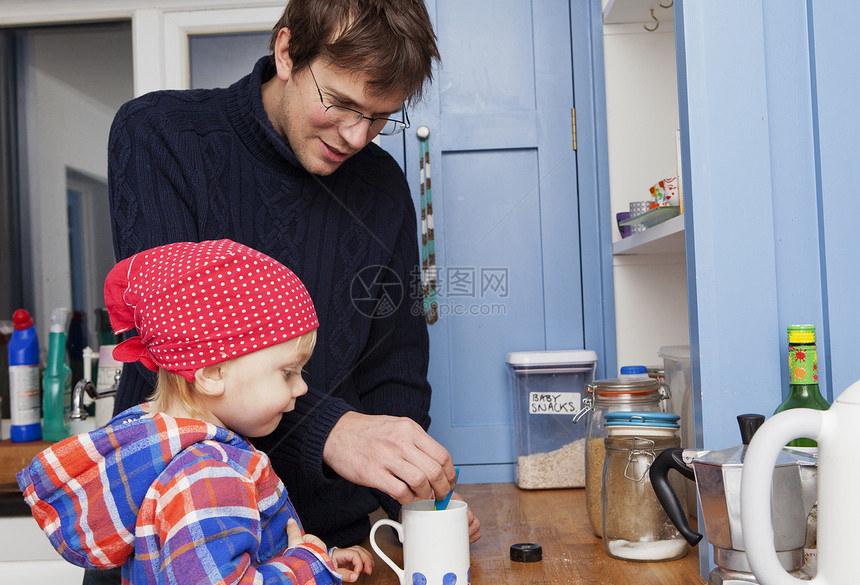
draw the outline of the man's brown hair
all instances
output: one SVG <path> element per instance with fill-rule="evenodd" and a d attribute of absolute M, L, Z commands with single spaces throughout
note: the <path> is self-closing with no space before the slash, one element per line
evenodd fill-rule
<path fill-rule="evenodd" d="M 368 75 L 368 92 L 377 97 L 393 92 L 405 95 L 410 103 L 420 99 L 425 81 L 432 80 L 432 63 L 440 59 L 431 22 L 423 0 L 289 0 L 283 15 L 275 26 L 269 44 L 269 50 L 273 51 L 279 31 L 286 26 L 290 31 L 289 52 L 295 71 L 301 71 L 315 57 L 325 58 L 338 68 Z"/>

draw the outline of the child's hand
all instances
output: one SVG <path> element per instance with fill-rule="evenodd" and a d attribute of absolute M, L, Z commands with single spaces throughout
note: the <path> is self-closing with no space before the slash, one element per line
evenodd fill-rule
<path fill-rule="evenodd" d="M 343 577 L 343 581 L 355 582 L 362 571 L 369 575 L 372 573 L 374 563 L 372 555 L 367 550 L 360 546 L 353 546 L 348 548 L 334 548 L 331 552 L 331 557 L 338 573 Z"/>
<path fill-rule="evenodd" d="M 354 546 L 347 548 L 334 548 L 331 552 L 331 559 L 337 571 L 345 581 L 354 582 L 361 572 L 371 575 L 374 564 L 373 557 L 367 550 L 359 546 Z M 289 518 L 286 529 L 288 540 L 288 548 L 293 548 L 301 544 L 310 543 L 326 552 L 326 546 L 320 538 L 310 534 L 302 534 L 297 522 L 293 518 Z"/>
<path fill-rule="evenodd" d="M 481 524 L 478 518 L 473 514 L 471 506 L 468 510 L 469 538 L 471 544 L 475 543 L 481 536 Z M 455 491 L 452 496 L 453 501 L 454 500 L 466 501 Z"/>
<path fill-rule="evenodd" d="M 286 531 L 288 539 L 288 548 L 293 548 L 301 544 L 308 543 L 315 545 L 324 551 L 326 551 L 326 545 L 316 536 L 309 534 L 305 534 L 303 535 L 295 519 L 290 518 L 287 524 Z"/>

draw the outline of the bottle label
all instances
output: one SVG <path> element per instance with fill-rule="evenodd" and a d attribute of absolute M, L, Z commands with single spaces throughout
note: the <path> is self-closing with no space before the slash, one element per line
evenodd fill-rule
<path fill-rule="evenodd" d="M 818 374 L 817 353 L 815 345 L 798 345 L 789 347 L 789 366 L 790 384 L 818 384 Z"/>
<path fill-rule="evenodd" d="M 41 418 L 41 398 L 39 374 L 39 366 L 9 366 L 11 415 L 12 425 L 27 425 L 39 423 Z"/>

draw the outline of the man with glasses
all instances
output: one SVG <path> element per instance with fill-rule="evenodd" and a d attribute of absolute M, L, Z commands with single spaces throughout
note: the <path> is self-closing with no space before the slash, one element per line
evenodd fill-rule
<path fill-rule="evenodd" d="M 115 252 L 119 260 L 146 249 L 172 242 L 229 238 L 272 256 L 292 269 L 308 287 L 320 321 L 316 353 L 305 368 L 309 391 L 273 434 L 254 443 L 270 457 L 308 531 L 330 545 L 347 546 L 363 540 L 369 532 L 368 514 L 381 506 L 393 517 L 406 502 L 444 496 L 454 485 L 455 473 L 449 453 L 425 432 L 429 425 L 428 339 L 421 298 L 415 298 L 418 258 L 416 214 L 405 178 L 398 164 L 371 140 L 380 134 L 397 134 L 409 126 L 405 107 L 418 98 L 439 56 L 431 23 L 422 0 L 290 0 L 270 39 L 271 54 L 257 61 L 252 73 L 225 89 L 153 92 L 125 104 L 114 119 L 109 142 L 109 186 Z M 126 364 L 116 399 L 117 413 L 147 399 L 155 382 L 140 364 Z M 480 523 L 470 515 L 470 539 L 480 538 Z M 386 301 L 385 311 L 367 310 L 368 304 Z"/>

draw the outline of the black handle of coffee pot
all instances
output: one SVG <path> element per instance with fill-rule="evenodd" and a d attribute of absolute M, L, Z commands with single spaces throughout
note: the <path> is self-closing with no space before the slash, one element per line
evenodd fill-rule
<path fill-rule="evenodd" d="M 669 481 L 668 476 L 670 469 L 675 469 L 688 479 L 695 480 L 694 470 L 684 462 L 682 457 L 683 449 L 678 447 L 673 447 L 665 450 L 655 459 L 650 468 L 649 474 L 652 486 L 659 501 L 669 517 L 680 533 L 691 546 L 695 546 L 703 537 L 690 526 L 677 494 Z"/>
<path fill-rule="evenodd" d="M 765 421 L 765 417 L 760 414 L 742 414 L 737 416 L 742 442 L 745 446 L 749 444 L 753 436 L 758 429 Z"/>

